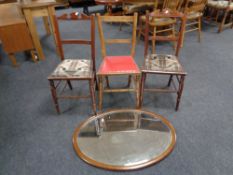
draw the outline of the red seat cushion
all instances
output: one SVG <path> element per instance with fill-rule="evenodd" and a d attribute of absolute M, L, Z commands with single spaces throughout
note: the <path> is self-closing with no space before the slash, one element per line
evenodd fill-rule
<path fill-rule="evenodd" d="M 140 73 L 140 71 L 132 56 L 106 56 L 102 62 L 99 69 L 98 74 L 121 74 Z"/>

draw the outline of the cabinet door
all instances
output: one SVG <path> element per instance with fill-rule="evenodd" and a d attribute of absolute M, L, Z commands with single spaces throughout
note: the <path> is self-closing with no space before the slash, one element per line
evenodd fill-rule
<path fill-rule="evenodd" d="M 0 27 L 0 39 L 1 39 L 4 51 L 8 53 L 12 53 L 22 51 L 29 50 L 34 48 L 31 36 L 27 27 L 26 23 L 18 23 L 20 24 L 16 24 L 5 26 Z"/>

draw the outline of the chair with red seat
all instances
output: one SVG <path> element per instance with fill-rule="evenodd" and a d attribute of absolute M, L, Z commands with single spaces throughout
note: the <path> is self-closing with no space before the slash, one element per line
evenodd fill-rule
<path fill-rule="evenodd" d="M 97 15 L 99 32 L 101 44 L 101 49 L 103 60 L 97 73 L 99 88 L 99 110 L 102 110 L 103 93 L 120 92 L 136 92 L 136 102 L 137 100 L 136 106 L 139 107 L 139 86 L 140 70 L 134 60 L 136 40 L 137 15 L 135 12 L 134 16 L 103 16 Z M 117 38 L 111 39 L 105 39 L 103 28 L 103 22 L 107 23 L 111 22 L 118 23 L 133 23 L 132 38 L 128 39 L 115 39 Z M 131 44 L 131 51 L 130 55 L 118 56 L 107 56 L 106 51 L 106 44 Z M 122 75 L 126 75 L 129 77 L 128 82 L 128 86 L 125 88 L 110 88 L 109 81 L 108 77 L 113 76 L 119 76 Z M 132 76 L 135 84 L 133 88 L 130 87 L 130 83 Z M 106 87 L 103 85 L 106 81 Z"/>

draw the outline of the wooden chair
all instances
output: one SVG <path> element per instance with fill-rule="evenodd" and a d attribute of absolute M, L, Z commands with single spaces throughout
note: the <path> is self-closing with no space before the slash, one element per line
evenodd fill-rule
<path fill-rule="evenodd" d="M 233 28 L 233 1 L 231 0 L 222 0 L 218 1 L 208 0 L 207 7 L 207 8 L 209 12 L 210 13 L 206 15 L 207 20 L 208 19 L 215 19 L 216 22 L 220 21 L 219 24 L 218 33 L 222 32 L 223 29 L 227 27 L 229 27 Z M 228 22 L 227 20 L 228 18 Z"/>
<path fill-rule="evenodd" d="M 146 19 L 145 43 L 145 53 L 144 51 L 145 56 L 144 63 L 141 70 L 142 74 L 140 92 L 140 108 L 143 103 L 143 95 L 144 91 L 157 92 L 166 92 L 177 93 L 177 100 L 175 109 L 178 110 L 181 97 L 183 89 L 186 73 L 183 69 L 181 64 L 180 64 L 178 56 L 181 45 L 182 39 L 182 33 L 184 32 L 185 22 L 185 17 L 183 13 L 177 12 L 164 13 L 162 12 L 147 14 Z M 176 36 L 149 36 L 149 28 L 150 22 L 149 20 L 150 16 L 154 18 L 175 18 L 177 26 L 180 20 L 181 22 L 179 29 L 176 33 Z M 175 55 L 163 54 L 148 54 L 148 44 L 149 40 L 162 41 L 177 41 Z M 169 76 L 168 85 L 164 88 L 144 88 L 146 78 L 148 74 L 153 74 L 162 76 Z M 177 81 L 174 81 L 174 77 L 175 77 Z"/>
<path fill-rule="evenodd" d="M 135 92 L 136 94 L 137 108 L 139 105 L 139 86 L 140 70 L 134 60 L 136 40 L 137 15 L 136 13 L 132 16 L 101 16 L 98 14 L 97 16 L 99 32 L 101 44 L 101 51 L 103 59 L 98 71 L 97 74 L 99 86 L 99 110 L 102 110 L 103 93 L 122 92 Z M 106 39 L 104 35 L 103 28 L 103 22 L 126 23 L 133 23 L 132 26 L 133 30 L 132 31 L 132 38 L 128 39 Z M 107 56 L 106 51 L 106 44 L 131 44 L 131 51 L 130 55 L 118 56 Z M 108 77 L 111 76 L 120 76 L 122 75 L 126 75 L 129 77 L 128 82 L 128 86 L 125 88 L 110 88 Z M 130 83 L 132 76 L 135 83 L 135 87 L 130 88 Z M 106 80 L 106 87 L 104 87 L 104 80 Z"/>
<path fill-rule="evenodd" d="M 154 37 L 159 34 L 160 35 L 175 35 L 175 28 L 174 26 L 176 22 L 174 19 L 170 18 L 156 18 L 150 17 L 150 23 L 149 21 L 150 30 L 149 30 L 153 35 Z M 164 0 L 162 8 L 162 11 L 175 11 L 179 10 L 183 1 L 184 0 Z M 140 39 L 141 35 L 144 35 L 145 25 L 146 17 L 142 15 L 139 21 L 139 29 L 138 36 Z M 152 53 L 155 53 L 155 42 L 153 39 L 152 44 Z M 154 10 L 154 12 L 158 11 L 159 10 Z"/>
<path fill-rule="evenodd" d="M 61 98 L 64 99 L 74 99 L 91 97 L 92 102 L 92 106 L 94 113 L 96 113 L 95 90 L 96 75 L 95 62 L 95 25 L 94 16 L 88 16 L 84 14 L 80 14 L 79 12 L 75 12 L 70 14 L 64 14 L 58 17 L 54 17 L 56 37 L 58 42 L 58 46 L 62 62 L 60 63 L 48 78 L 50 85 L 52 95 L 55 105 L 57 112 L 60 113 L 59 105 L 57 100 Z M 85 21 L 90 22 L 90 40 L 76 39 L 62 39 L 59 30 L 58 21 L 66 21 L 66 24 L 71 24 L 72 22 L 78 25 L 75 26 L 80 25 L 80 21 Z M 61 92 L 61 95 L 57 95 L 57 91 L 61 81 L 65 81 L 65 85 L 64 90 L 67 84 L 72 91 L 71 81 L 88 81 L 89 85 L 90 96 L 68 96 Z M 63 48 L 63 44 L 73 44 L 71 45 L 77 44 L 90 45 L 91 53 L 91 59 L 82 59 L 78 58 L 78 56 L 73 59 L 65 59 Z"/>
<path fill-rule="evenodd" d="M 195 1 L 191 0 L 187 0 L 185 5 L 184 12 L 186 16 L 186 25 L 185 30 L 183 34 L 185 35 L 185 33 L 194 31 L 198 31 L 198 40 L 200 43 L 201 39 L 201 23 L 204 9 L 207 2 L 207 0 L 197 0 Z M 183 45 L 184 36 L 183 35 L 182 44 Z"/>

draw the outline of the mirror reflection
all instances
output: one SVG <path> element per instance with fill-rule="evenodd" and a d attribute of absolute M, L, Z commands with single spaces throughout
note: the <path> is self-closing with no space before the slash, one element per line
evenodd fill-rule
<path fill-rule="evenodd" d="M 116 166 L 134 166 L 148 162 L 163 154 L 168 148 L 172 142 L 172 134 L 170 128 L 159 118 L 157 118 L 146 113 L 136 111 L 134 112 L 121 112 L 111 113 L 98 117 L 94 117 L 93 119 L 81 126 L 79 133 L 77 135 L 77 144 L 82 153 L 86 156 L 93 160 L 107 165 Z"/>

